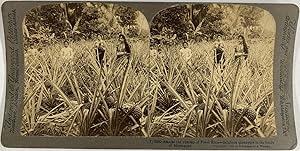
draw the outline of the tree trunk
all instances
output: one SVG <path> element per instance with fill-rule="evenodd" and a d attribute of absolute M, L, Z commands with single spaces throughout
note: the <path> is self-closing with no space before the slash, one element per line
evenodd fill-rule
<path fill-rule="evenodd" d="M 65 17 L 68 21 L 68 14 L 67 7 L 67 3 L 62 3 L 59 5 L 63 8 Z"/>
<path fill-rule="evenodd" d="M 195 30 L 195 25 L 193 21 L 194 15 L 193 17 L 194 10 L 193 9 L 193 5 L 192 4 L 188 4 L 187 7 L 187 9 L 189 9 L 188 19 L 190 24 L 192 25 L 193 30 Z"/>

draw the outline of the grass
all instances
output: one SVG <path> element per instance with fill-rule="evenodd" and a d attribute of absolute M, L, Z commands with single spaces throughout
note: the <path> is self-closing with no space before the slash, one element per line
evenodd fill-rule
<path fill-rule="evenodd" d="M 115 40 L 106 40 L 107 51 L 105 65 L 98 67 L 93 50 L 93 41 L 82 41 L 70 44 L 76 53 L 72 63 L 62 60 L 59 54 L 62 44 L 58 43 L 44 48 L 38 56 L 28 54 L 25 58 L 25 78 L 24 107 L 21 134 L 27 136 L 37 135 L 42 136 L 133 136 L 158 137 L 271 137 L 276 135 L 273 92 L 273 55 L 274 43 L 266 43 L 262 41 L 250 42 L 250 53 L 247 60 L 234 60 L 234 48 L 236 44 L 232 41 L 226 41 L 225 63 L 221 65 L 214 65 L 213 60 L 213 42 L 199 43 L 193 43 L 189 46 L 193 51 L 192 67 L 185 65 L 181 62 L 178 54 L 179 46 L 163 47 L 164 57 L 148 57 L 149 43 L 140 41 L 130 41 L 134 53 L 130 58 L 116 61 L 114 53 Z"/>

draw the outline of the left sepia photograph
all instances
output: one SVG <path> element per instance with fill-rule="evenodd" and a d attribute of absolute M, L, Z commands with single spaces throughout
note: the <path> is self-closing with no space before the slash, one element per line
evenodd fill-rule
<path fill-rule="evenodd" d="M 141 12 L 133 8 L 111 3 L 60 3 L 40 6 L 28 11 L 23 20 L 24 74 L 24 90 L 22 120 L 20 132 L 22 136 L 146 136 L 146 123 L 147 104 L 150 93 L 146 86 L 148 84 L 147 65 L 150 29 L 146 18 Z"/>

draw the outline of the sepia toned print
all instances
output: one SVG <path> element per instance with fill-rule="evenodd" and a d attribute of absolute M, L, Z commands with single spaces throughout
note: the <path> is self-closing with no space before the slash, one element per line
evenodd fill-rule
<path fill-rule="evenodd" d="M 212 138 L 223 137 L 271 137 L 276 135 L 276 131 L 273 92 L 273 63 L 275 32 L 275 22 L 271 14 L 261 8 L 244 5 L 220 4 L 192 4 L 180 5 L 164 9 L 157 13 L 149 24 L 141 12 L 130 7 L 116 4 L 86 2 L 88 3 L 62 3 L 40 6 L 29 11 L 24 18 L 23 25 L 24 47 L 25 53 L 24 105 L 22 120 L 21 135 L 26 136 L 132 136 L 155 137 L 208 137 Z"/>
<path fill-rule="evenodd" d="M 159 50 L 157 55 L 151 59 L 151 82 L 155 90 L 151 107 L 151 114 L 150 118 L 152 122 L 150 135 L 154 137 L 248 137 L 271 137 L 276 135 L 276 131 L 273 92 L 273 61 L 275 30 L 275 22 L 271 14 L 261 8 L 244 5 L 220 4 L 189 4 L 168 8 L 159 12 L 153 19 L 150 27 L 151 33 L 151 51 Z"/>
<path fill-rule="evenodd" d="M 21 135 L 28 136 L 36 135 L 41 136 L 144 136 L 142 131 L 146 118 L 143 114 L 145 103 L 149 93 L 145 87 L 147 83 L 146 56 L 145 50 L 149 49 L 149 27 L 146 19 L 142 13 L 132 8 L 115 4 L 101 3 L 59 3 L 61 4 L 45 5 L 35 8 L 28 12 L 23 22 L 25 65 L 25 77 L 24 106 L 21 131 Z"/>

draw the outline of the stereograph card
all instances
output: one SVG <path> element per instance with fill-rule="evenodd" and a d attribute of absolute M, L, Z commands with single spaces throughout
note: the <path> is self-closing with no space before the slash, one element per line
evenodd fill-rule
<path fill-rule="evenodd" d="M 139 149 L 240 149 L 259 150 L 292 149 L 297 145 L 294 119 L 292 82 L 294 49 L 299 10 L 297 5 L 290 3 L 249 3 L 191 2 L 139 2 L 93 1 L 89 2 L 11 1 L 7 1 L 2 6 L 2 14 L 5 40 L 6 68 L 5 107 L 1 139 L 3 146 L 10 148 L 79 148 L 83 149 L 96 148 Z"/>

